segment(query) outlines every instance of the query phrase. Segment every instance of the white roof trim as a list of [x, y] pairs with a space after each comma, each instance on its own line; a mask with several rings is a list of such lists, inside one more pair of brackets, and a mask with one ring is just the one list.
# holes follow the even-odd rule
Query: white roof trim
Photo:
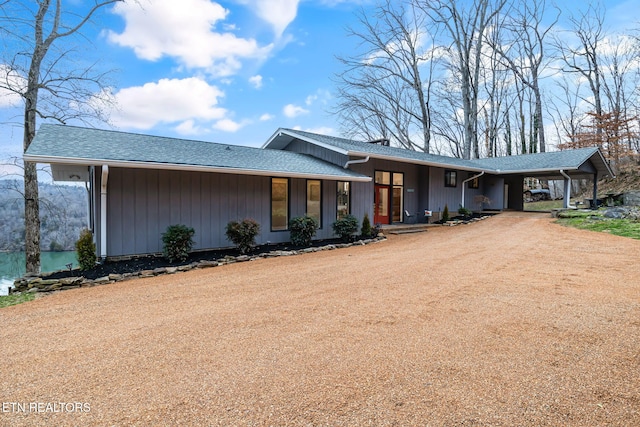
[[23, 159], [30, 162], [56, 164], [68, 164], [94, 166], [107, 165], [111, 167], [134, 168], [188, 171], [213, 172], [231, 174], [249, 175], [314, 179], [326, 179], [344, 181], [370, 182], [373, 178], [362, 176], [362, 177], [325, 174], [299, 173], [256, 169], [247, 169], [227, 167], [204, 166], [183, 164], [118, 160], [93, 159], [83, 158], [70, 158], [54, 156], [48, 156], [30, 155], [24, 154]]
[[348, 151], [335, 147], [335, 146], [323, 143], [311, 138], [295, 133], [296, 132], [280, 128], [272, 136], [261, 148], [268, 148], [268, 146], [274, 139], [283, 134], [299, 139], [318, 146], [343, 155], [348, 155]]
[[413, 159], [402, 157], [382, 155], [373, 153], [353, 151], [349, 151], [348, 156], [368, 156], [379, 159], [396, 161], [406, 163], [416, 164], [429, 166], [442, 168], [476, 172], [480, 172], [484, 171], [488, 173], [493, 172], [493, 170], [479, 167], [469, 167], [450, 164], [437, 162], [425, 161], [426, 160]]

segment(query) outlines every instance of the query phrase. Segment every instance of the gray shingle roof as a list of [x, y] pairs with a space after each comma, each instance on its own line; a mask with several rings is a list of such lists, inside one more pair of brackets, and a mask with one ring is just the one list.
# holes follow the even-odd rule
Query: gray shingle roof
[[505, 172], [512, 171], [535, 170], [558, 170], [563, 168], [578, 167], [588, 160], [592, 156], [598, 152], [598, 148], [584, 148], [580, 149], [523, 155], [509, 156], [479, 159], [473, 160], [475, 164], [494, 170]]
[[317, 134], [298, 130], [286, 129], [281, 129], [289, 134], [298, 135], [308, 140], [313, 140], [325, 145], [335, 147], [351, 155], [370, 155], [378, 157], [394, 158], [411, 162], [417, 162], [426, 164], [447, 166], [465, 170], [479, 171], [483, 169], [471, 161], [452, 157], [431, 154], [395, 147], [384, 146], [379, 144]]
[[280, 150], [273, 150], [190, 140], [60, 125], [42, 124], [39, 129], [34, 140], [25, 154], [25, 159], [45, 163], [72, 163], [94, 165], [140, 163], [161, 168], [172, 166], [182, 166], [186, 169], [193, 168], [218, 170], [241, 171], [263, 175], [319, 176], [358, 180], [370, 180], [370, 178], [307, 155]]
[[369, 155], [374, 157], [394, 159], [400, 161], [416, 162], [428, 165], [453, 168], [471, 171], [483, 171], [496, 174], [517, 173], [535, 173], [554, 172], [558, 174], [561, 169], [567, 171], [576, 170], [589, 160], [593, 162], [600, 176], [608, 175], [615, 176], [597, 148], [588, 148], [532, 154], [479, 159], [467, 160], [444, 156], [430, 154], [377, 144], [289, 129], [280, 129], [265, 146], [269, 146], [271, 142], [275, 142], [278, 134], [282, 132], [292, 136], [297, 136], [305, 140], [318, 143], [321, 145], [333, 147], [346, 154], [353, 155]]

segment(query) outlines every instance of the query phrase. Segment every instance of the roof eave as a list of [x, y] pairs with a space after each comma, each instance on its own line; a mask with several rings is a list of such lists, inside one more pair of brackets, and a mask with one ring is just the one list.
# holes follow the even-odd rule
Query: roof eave
[[66, 164], [96, 166], [105, 165], [112, 167], [170, 170], [186, 171], [213, 172], [231, 174], [297, 178], [312, 179], [324, 179], [346, 181], [369, 182], [373, 179], [365, 176], [360, 176], [306, 173], [282, 171], [270, 170], [250, 169], [227, 167], [204, 166], [183, 164], [150, 162], [118, 160], [82, 158], [74, 158], [51, 156], [42, 156], [25, 154], [22, 158], [26, 161], [37, 163], [60, 164]]
[[[328, 150], [344, 155], [348, 155], [348, 152], [332, 145], [326, 144], [314, 139], [298, 134], [293, 131], [287, 129], [279, 128], [267, 141], [261, 148], [266, 149], [270, 148], [269, 146], [275, 139], [283, 134], [287, 135], [293, 138], [296, 138]], [[285, 147], [281, 147], [281, 149]]]
[[443, 168], [460, 170], [474, 172], [480, 172], [493, 173], [494, 169], [477, 167], [463, 166], [437, 162], [393, 156], [389, 156], [381, 154], [355, 151], [349, 151], [348, 156], [367, 156], [378, 159], [395, 161], [414, 164], [429, 166]]
[[580, 169], [577, 167], [565, 167], [561, 168], [552, 168], [530, 169], [506, 170], [495, 169], [490, 173], [494, 173], [498, 175], [519, 174], [525, 174], [543, 173], [554, 172], [559, 174], [559, 170], [570, 171], [575, 171]]

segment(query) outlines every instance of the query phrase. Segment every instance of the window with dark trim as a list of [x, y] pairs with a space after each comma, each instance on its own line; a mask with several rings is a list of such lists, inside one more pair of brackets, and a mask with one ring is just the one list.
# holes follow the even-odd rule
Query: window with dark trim
[[322, 228], [322, 218], [321, 214], [322, 210], [322, 206], [321, 202], [322, 198], [322, 182], [319, 180], [307, 180], [306, 185], [306, 215], [313, 218], [317, 221], [319, 228]]
[[288, 229], [289, 213], [289, 180], [286, 178], [272, 178], [271, 183], [271, 231], [282, 231]]
[[444, 175], [444, 183], [445, 187], [456, 187], [457, 185], [457, 171], [449, 170], [445, 170]]
[[471, 189], [478, 189], [479, 187], [479, 178], [477, 177], [469, 181], [468, 182], [468, 188]]
[[336, 218], [340, 219], [349, 214], [350, 212], [350, 183], [343, 181], [337, 181], [337, 211]]

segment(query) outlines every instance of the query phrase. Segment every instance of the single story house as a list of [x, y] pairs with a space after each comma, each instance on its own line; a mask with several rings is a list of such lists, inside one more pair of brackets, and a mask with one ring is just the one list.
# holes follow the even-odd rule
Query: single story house
[[486, 159], [466, 160], [391, 147], [384, 141], [364, 142], [283, 128], [279, 129], [259, 148], [60, 125], [42, 124], [23, 160], [51, 165], [54, 181], [87, 181], [90, 191], [90, 216], [99, 256], [103, 258], [158, 253], [162, 251], [161, 235], [171, 224], [184, 224], [195, 229], [196, 250], [230, 247], [225, 235], [225, 226], [230, 221], [253, 217], [261, 226], [258, 244], [289, 241], [288, 223], [291, 218], [307, 214], [317, 218], [320, 225], [316, 239], [334, 238], [331, 223], [348, 212], [361, 220], [367, 213], [373, 223], [387, 224], [413, 222], [428, 210], [438, 216], [446, 206], [454, 212], [461, 205], [470, 209], [523, 210], [523, 181], [525, 177], [565, 180], [565, 206], [568, 206], [570, 181], [576, 178], [593, 178], [595, 197], [597, 178], [614, 175], [598, 148], [591, 148]]

